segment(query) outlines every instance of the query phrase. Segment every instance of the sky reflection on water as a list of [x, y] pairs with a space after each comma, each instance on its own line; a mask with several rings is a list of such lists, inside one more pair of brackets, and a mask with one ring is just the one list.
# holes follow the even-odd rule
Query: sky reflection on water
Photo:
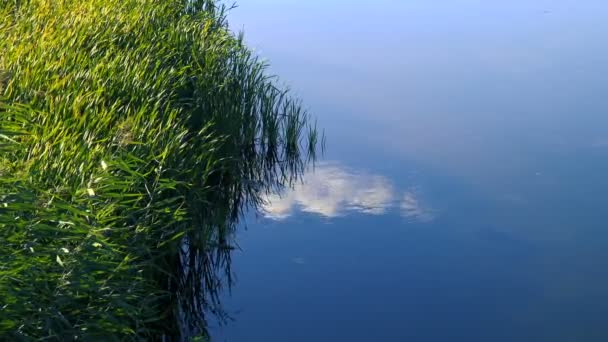
[[272, 62], [272, 69], [299, 94], [327, 133], [327, 160], [292, 190], [270, 197], [265, 216], [249, 219], [238, 239], [243, 251], [234, 258], [239, 282], [226, 305], [238, 313], [236, 322], [216, 335], [229, 341], [564, 341], [604, 342], [608, 340], [608, 228], [608, 102], [605, 94], [608, 87], [608, 2], [601, 0], [430, 1], [426, 0], [332, 1], [254, 0], [233, 11], [232, 23], [245, 29], [247, 41]]
[[332, 218], [346, 215], [351, 212], [373, 215], [382, 215], [395, 208], [399, 209], [404, 217], [410, 220], [429, 221], [435, 216], [431, 209], [422, 204], [414, 188], [403, 190], [397, 189], [391, 181], [383, 176], [349, 169], [337, 163], [329, 163], [325, 162], [318, 165], [303, 175], [303, 182], [295, 184], [293, 188], [286, 189], [283, 193], [270, 195], [266, 199], [266, 205], [262, 208], [264, 216], [276, 220], [283, 220], [300, 212], [317, 214], [323, 217]]

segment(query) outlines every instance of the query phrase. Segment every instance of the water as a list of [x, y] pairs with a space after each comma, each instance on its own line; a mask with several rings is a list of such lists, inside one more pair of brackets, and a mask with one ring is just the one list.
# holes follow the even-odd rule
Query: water
[[273, 70], [302, 97], [327, 133], [327, 152], [323, 161], [305, 176], [306, 183], [278, 197], [273, 197], [265, 215], [250, 215], [238, 239], [241, 249], [232, 259], [238, 283], [223, 304], [236, 320], [225, 327], [212, 327], [217, 341], [608, 341], [608, 109], [608, 45], [604, 44], [608, 29], [608, 5], [603, 1], [473, 1], [326, 1], [260, 0], [242, 2], [230, 15], [232, 26], [245, 29], [247, 41], [272, 62]]

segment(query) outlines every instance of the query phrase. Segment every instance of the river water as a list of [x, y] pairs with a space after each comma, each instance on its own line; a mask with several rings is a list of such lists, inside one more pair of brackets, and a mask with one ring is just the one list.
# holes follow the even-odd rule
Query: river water
[[521, 0], [499, 1], [463, 0], [446, 1], [428, 0], [331, 1], [248, 0], [229, 13], [232, 28], [245, 30], [247, 42], [272, 63], [272, 70], [300, 96], [327, 136], [325, 156], [304, 177], [304, 182], [278, 196], [271, 196], [263, 214], [249, 216], [237, 239], [241, 249], [232, 256], [237, 285], [224, 297], [224, 306], [235, 322], [210, 328], [217, 341], [608, 341], [608, 43], [608, 2], [595, 0]]

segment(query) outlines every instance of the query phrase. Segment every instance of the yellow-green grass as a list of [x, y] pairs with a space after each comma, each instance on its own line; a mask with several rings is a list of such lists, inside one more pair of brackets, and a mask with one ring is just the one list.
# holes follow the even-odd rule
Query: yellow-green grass
[[12, 0], [0, 2], [0, 338], [19, 340], [42, 339], [58, 340], [75, 339], [132, 340], [206, 336], [206, 314], [215, 313], [222, 317], [218, 291], [231, 283], [230, 258], [236, 224], [244, 209], [259, 205], [263, 193], [290, 183], [300, 174], [307, 160], [314, 157], [319, 135], [299, 103], [276, 85], [276, 79], [267, 75], [266, 67], [227, 27], [225, 7], [212, 0]]

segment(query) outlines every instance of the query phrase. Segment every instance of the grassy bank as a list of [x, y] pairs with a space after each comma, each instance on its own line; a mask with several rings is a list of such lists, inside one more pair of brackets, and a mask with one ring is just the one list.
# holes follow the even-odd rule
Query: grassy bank
[[275, 79], [266, 75], [265, 66], [227, 28], [225, 8], [210, 0], [59, 0], [18, 0], [0, 2], [0, 337], [17, 340], [46, 339], [157, 339], [164, 336], [174, 339], [206, 334], [206, 319], [211, 312], [222, 316], [217, 294], [231, 282], [230, 257], [236, 224], [244, 208], [259, 205], [261, 193], [288, 184], [303, 170], [307, 159], [313, 158], [318, 134], [298, 102], [277, 86]]

